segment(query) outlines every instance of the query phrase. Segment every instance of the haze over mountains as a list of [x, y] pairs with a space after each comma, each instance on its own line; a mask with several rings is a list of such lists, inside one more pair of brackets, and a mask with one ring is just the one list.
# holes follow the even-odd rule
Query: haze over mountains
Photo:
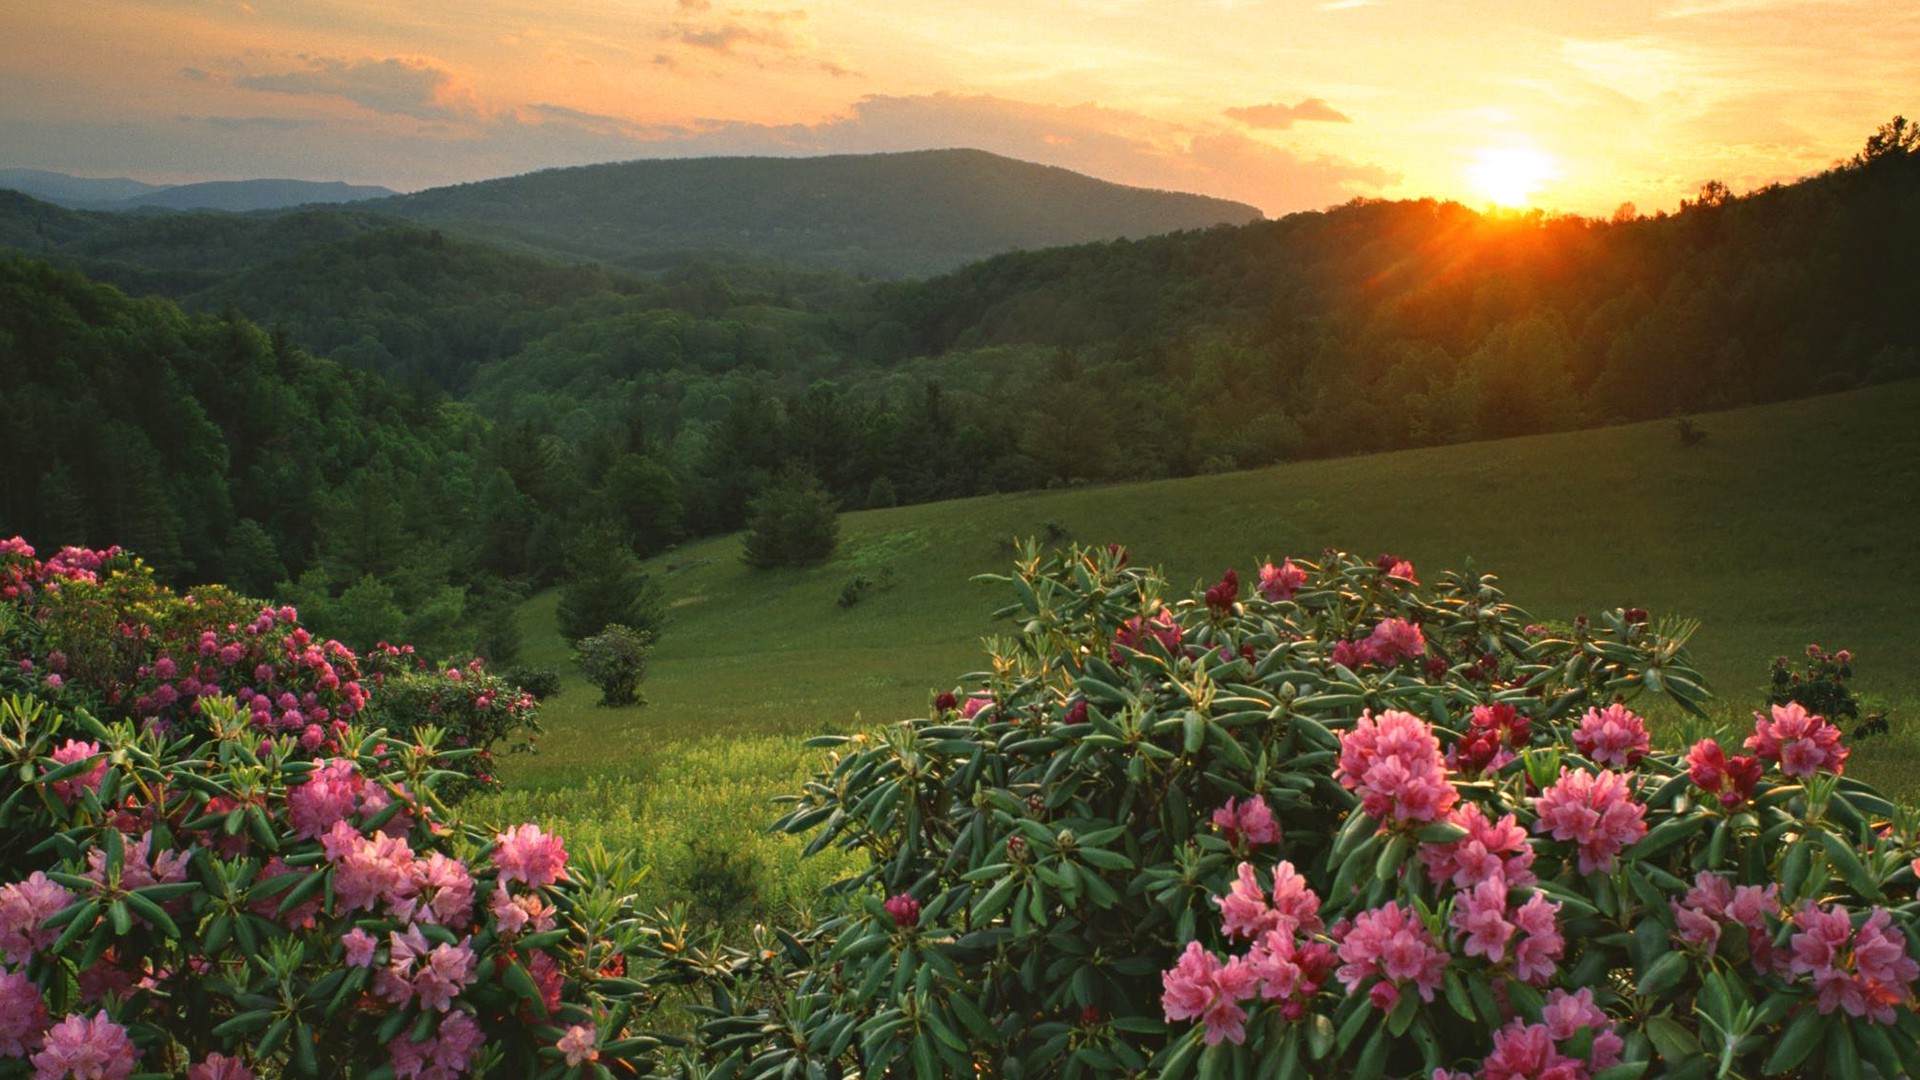
[[[352, 204], [349, 213], [403, 219], [504, 248], [569, 261], [596, 260], [643, 271], [686, 261], [694, 252], [882, 278], [940, 273], [1001, 252], [1125, 238], [1259, 220], [1256, 208], [1220, 199], [1130, 187], [970, 149], [802, 158], [706, 158], [640, 161], [559, 169], [396, 196], [386, 189], [295, 181], [218, 182], [163, 189], [130, 180], [85, 179], [28, 170], [0, 170], [0, 186], [76, 211], [149, 209], [145, 223], [113, 218], [67, 218], [39, 245], [23, 241], [18, 218], [31, 213], [43, 226], [58, 216], [11, 203], [0, 214], [0, 234], [10, 245], [54, 251], [84, 235], [80, 257], [106, 257], [131, 236], [139, 247], [155, 233], [236, 234], [247, 227], [233, 225], [153, 226], [150, 209], [313, 212], [316, 203]], [[176, 262], [157, 250], [135, 262]], [[332, 241], [361, 230], [339, 222]]]

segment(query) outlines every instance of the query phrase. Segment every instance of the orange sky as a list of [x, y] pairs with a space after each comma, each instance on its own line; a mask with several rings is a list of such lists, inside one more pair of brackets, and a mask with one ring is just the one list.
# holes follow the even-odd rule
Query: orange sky
[[1669, 207], [1711, 178], [1741, 190], [1827, 168], [1897, 112], [1920, 112], [1920, 4], [1831, 0], [1620, 0], [1592, 4], [1479, 0], [776, 0], [761, 5], [693, 0], [66, 0], [9, 5], [0, 26], [0, 164], [168, 182], [274, 175], [375, 183], [406, 189], [595, 161], [711, 153], [803, 154], [969, 145], [1125, 182], [1233, 197], [1275, 214], [1370, 196], [1440, 195], [1479, 205], [1495, 198], [1600, 215], [1629, 200], [1645, 211]]

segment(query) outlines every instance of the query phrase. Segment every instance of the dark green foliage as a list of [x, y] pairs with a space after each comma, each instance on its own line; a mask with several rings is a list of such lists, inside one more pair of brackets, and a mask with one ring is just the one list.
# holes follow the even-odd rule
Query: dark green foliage
[[545, 701], [560, 694], [563, 688], [560, 672], [554, 668], [536, 665], [517, 665], [500, 671], [501, 678], [539, 701]]
[[558, 629], [564, 640], [578, 647], [584, 639], [615, 623], [649, 635], [657, 631], [665, 620], [661, 589], [648, 575], [630, 548], [611, 532], [595, 528], [580, 536], [577, 550], [569, 560], [567, 577], [556, 612]]
[[[1772, 666], [1767, 701], [1769, 705], [1799, 704], [1809, 713], [1821, 716], [1844, 728], [1861, 720], [1860, 701], [1849, 684], [1853, 674], [1851, 650], [1843, 649], [1828, 653], [1816, 644], [1807, 647], [1805, 660], [1796, 667], [1786, 656], [1778, 657]], [[1879, 728], [1885, 729], [1883, 717]]]
[[750, 566], [762, 569], [785, 566], [802, 566], [825, 561], [832, 554], [838, 538], [838, 521], [832, 499], [809, 473], [789, 468], [750, 502], [741, 558]]
[[576, 644], [575, 658], [587, 680], [600, 689], [602, 706], [621, 707], [644, 703], [638, 688], [646, 675], [653, 634], [617, 624], [608, 624], [599, 632], [581, 639]]

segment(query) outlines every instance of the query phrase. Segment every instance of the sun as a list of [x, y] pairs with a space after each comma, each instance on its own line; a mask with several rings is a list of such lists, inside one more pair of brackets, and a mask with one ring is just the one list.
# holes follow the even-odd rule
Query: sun
[[1557, 163], [1552, 156], [1538, 149], [1525, 147], [1490, 147], [1478, 150], [1472, 163], [1467, 166], [1466, 175], [1474, 190], [1487, 200], [1504, 208], [1525, 206], [1533, 194], [1558, 175]]

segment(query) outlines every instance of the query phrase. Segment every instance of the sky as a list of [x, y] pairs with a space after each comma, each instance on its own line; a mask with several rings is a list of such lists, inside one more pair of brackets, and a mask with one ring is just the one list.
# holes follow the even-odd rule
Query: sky
[[1369, 197], [1440, 197], [1605, 216], [1629, 201], [1642, 213], [1670, 208], [1716, 178], [1737, 192], [1819, 171], [1852, 154], [1881, 122], [1920, 110], [1920, 2], [1818, 0], [972, 0], [285, 0], [0, 0], [0, 165], [168, 183], [261, 177], [343, 180], [408, 190], [569, 165], [662, 156], [859, 153], [967, 145], [1119, 182], [1233, 198], [1275, 215]]

